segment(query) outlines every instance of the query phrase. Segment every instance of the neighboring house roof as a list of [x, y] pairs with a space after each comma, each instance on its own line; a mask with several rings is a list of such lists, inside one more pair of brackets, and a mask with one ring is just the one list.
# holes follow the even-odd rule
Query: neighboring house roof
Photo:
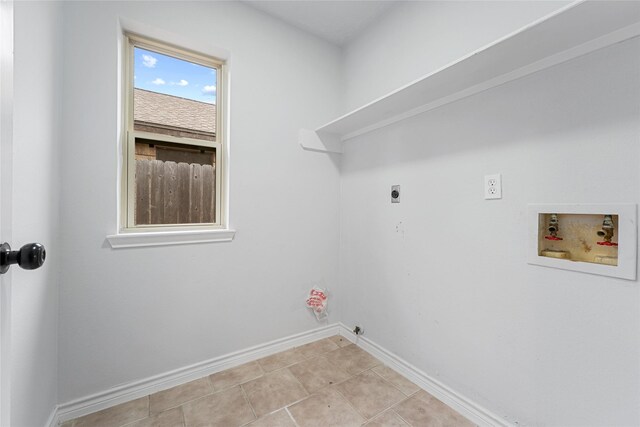
[[163, 127], [182, 129], [214, 134], [216, 130], [216, 105], [174, 96], [153, 92], [141, 89], [134, 89], [134, 121], [141, 124], [156, 125]]

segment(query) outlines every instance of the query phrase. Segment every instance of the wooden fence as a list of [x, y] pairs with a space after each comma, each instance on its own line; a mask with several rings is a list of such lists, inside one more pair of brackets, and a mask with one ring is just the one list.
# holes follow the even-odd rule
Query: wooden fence
[[173, 224], [196, 223], [215, 223], [215, 166], [207, 165], [167, 162], [156, 160], [136, 160], [136, 191], [135, 224]]

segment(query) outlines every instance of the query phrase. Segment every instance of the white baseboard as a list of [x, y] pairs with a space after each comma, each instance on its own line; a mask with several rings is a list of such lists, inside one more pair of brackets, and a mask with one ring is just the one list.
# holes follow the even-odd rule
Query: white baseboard
[[55, 406], [52, 410], [44, 426], [47, 427], [55, 427], [59, 425], [60, 421], [58, 415], [58, 406]]
[[366, 338], [355, 336], [351, 330], [341, 323], [336, 323], [330, 325], [269, 342], [151, 377], [115, 387], [92, 395], [59, 405], [51, 414], [46, 426], [55, 427], [65, 421], [79, 417], [169, 388], [285, 350], [327, 337], [338, 334], [353, 342], [414, 383], [480, 426], [505, 427], [514, 427], [508, 421], [453, 390], [391, 352]]
[[348, 327], [340, 323], [339, 334], [380, 360], [386, 365], [399, 373], [479, 426], [504, 427], [514, 427], [508, 421], [471, 400], [445, 385], [386, 349], [364, 337], [355, 335]]
[[338, 334], [341, 326], [336, 323], [262, 344], [171, 371], [119, 386], [59, 405], [50, 417], [47, 427], [55, 427], [60, 423], [104, 409], [200, 378], [297, 346]]

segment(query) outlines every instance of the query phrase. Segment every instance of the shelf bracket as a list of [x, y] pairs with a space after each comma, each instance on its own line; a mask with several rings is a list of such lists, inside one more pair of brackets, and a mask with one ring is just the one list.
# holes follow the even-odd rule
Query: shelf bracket
[[336, 153], [342, 154], [342, 143], [338, 135], [310, 130], [304, 129], [300, 129], [299, 134], [299, 142], [302, 148], [306, 150], [312, 151]]

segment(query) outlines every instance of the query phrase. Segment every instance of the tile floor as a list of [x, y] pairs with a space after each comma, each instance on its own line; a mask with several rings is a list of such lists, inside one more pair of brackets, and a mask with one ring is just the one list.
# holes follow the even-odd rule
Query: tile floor
[[355, 426], [438, 426], [474, 426], [471, 422], [361, 349], [339, 336], [333, 336], [258, 360], [64, 423], [61, 427], [173, 427], [236, 426], [259, 427]]

